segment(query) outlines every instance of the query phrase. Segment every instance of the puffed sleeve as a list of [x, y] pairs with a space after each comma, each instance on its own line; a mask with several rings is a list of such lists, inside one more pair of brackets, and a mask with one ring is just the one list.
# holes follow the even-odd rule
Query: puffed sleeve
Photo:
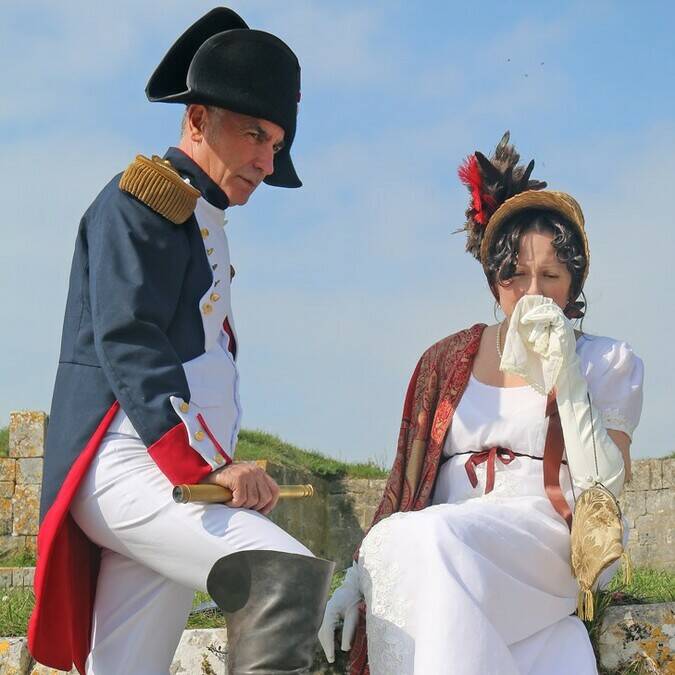
[[606, 337], [592, 336], [585, 336], [579, 350], [584, 374], [587, 380], [590, 394], [594, 404], [600, 410], [606, 429], [623, 431], [631, 438], [640, 418], [643, 400], [643, 385], [644, 369], [642, 360], [634, 353], [630, 345], [625, 342]]

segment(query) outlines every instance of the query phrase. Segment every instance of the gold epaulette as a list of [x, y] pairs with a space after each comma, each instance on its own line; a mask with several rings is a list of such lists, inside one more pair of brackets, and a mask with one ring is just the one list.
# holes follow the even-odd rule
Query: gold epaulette
[[184, 224], [195, 210], [197, 199], [202, 195], [199, 191], [181, 178], [180, 174], [173, 168], [170, 162], [155, 155], [151, 159], [139, 154], [123, 173], [119, 183], [120, 189], [126, 191], [158, 213], [175, 224]]

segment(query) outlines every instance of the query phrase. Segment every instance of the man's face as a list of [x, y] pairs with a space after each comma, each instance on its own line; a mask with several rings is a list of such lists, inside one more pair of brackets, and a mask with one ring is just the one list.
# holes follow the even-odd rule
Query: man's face
[[222, 109], [192, 104], [188, 110], [186, 133], [191, 146], [191, 155], [197, 163], [226, 194], [231, 205], [244, 205], [262, 180], [274, 172], [274, 155], [283, 148], [284, 130], [276, 123]]

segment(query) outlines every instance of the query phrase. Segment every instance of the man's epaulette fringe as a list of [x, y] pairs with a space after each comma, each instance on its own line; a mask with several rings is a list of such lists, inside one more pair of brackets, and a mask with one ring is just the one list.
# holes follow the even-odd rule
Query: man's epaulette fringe
[[195, 210], [197, 200], [201, 194], [198, 190], [182, 179], [180, 175], [169, 162], [155, 155], [151, 159], [139, 154], [123, 173], [119, 183], [120, 189], [126, 191], [158, 213], [175, 224], [184, 224]]

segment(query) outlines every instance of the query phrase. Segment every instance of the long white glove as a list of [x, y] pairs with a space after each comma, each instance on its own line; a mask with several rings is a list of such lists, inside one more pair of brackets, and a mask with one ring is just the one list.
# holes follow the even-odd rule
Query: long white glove
[[333, 663], [335, 659], [334, 648], [334, 633], [339, 619], [343, 617], [343, 625], [341, 643], [341, 648], [344, 652], [350, 650], [358, 620], [358, 606], [362, 598], [359, 583], [359, 571], [356, 563], [353, 563], [352, 567], [348, 569], [341, 586], [337, 588], [328, 602], [326, 608], [323, 621], [318, 634], [318, 638], [329, 663]]
[[513, 312], [507, 333], [500, 369], [521, 375], [534, 387], [543, 393], [548, 393], [555, 387], [567, 458], [574, 485], [584, 490], [598, 480], [618, 498], [622, 490], [624, 481], [624, 464], [621, 452], [608, 435], [599, 412], [590, 399], [586, 380], [581, 371], [581, 365], [576, 352], [576, 339], [573, 327], [560, 308], [551, 299], [529, 294], [520, 299]]

